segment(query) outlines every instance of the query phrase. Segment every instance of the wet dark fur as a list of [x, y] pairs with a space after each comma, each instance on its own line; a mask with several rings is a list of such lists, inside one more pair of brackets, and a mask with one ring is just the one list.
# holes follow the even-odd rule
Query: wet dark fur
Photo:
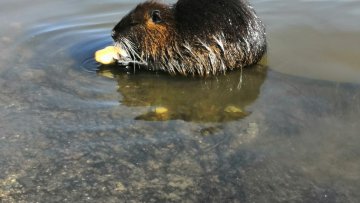
[[133, 60], [146, 64], [147, 68], [153, 70], [162, 70], [174, 74], [207, 76], [206, 75], [222, 73], [229, 69], [239, 68], [256, 63], [260, 60], [266, 50], [265, 28], [253, 9], [246, 0], [179, 0], [175, 5], [167, 5], [159, 3], [155, 1], [150, 1], [140, 4], [120, 21], [113, 30], [113, 37], [117, 45], [125, 49], [129, 54]]

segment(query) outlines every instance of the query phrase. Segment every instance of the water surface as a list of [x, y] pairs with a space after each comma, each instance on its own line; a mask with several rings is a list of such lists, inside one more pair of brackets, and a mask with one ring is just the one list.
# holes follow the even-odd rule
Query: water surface
[[[359, 42], [360, 30], [357, 20], [360, 16], [360, 4], [356, 1], [302, 1], [254, 0], [253, 4], [267, 26], [269, 48], [267, 63], [249, 68], [206, 79], [174, 77], [165, 74], [128, 70], [120, 70], [115, 67], [99, 67], [92, 59], [94, 51], [111, 44], [110, 30], [138, 1], [52, 1], [36, 0], [31, 2], [3, 0], [0, 6], [0, 201], [8, 202], [241, 202], [359, 202], [360, 176], [360, 125], [360, 79]], [[168, 113], [160, 115], [153, 112], [159, 107], [168, 108]]]

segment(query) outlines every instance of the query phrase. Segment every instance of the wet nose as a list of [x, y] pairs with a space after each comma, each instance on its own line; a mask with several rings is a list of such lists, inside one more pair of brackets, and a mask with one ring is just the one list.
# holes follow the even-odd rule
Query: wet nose
[[116, 39], [116, 31], [114, 30], [112, 30], [111, 35], [111, 36], [115, 41]]

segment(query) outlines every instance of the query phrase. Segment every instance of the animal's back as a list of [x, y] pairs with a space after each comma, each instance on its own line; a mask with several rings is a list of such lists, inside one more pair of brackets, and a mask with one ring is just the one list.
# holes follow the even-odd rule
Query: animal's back
[[237, 40], [237, 37], [251, 29], [254, 24], [261, 24], [260, 20], [257, 17], [252, 7], [246, 1], [242, 0], [179, 0], [175, 5], [175, 15], [178, 31], [186, 34], [207, 36], [210, 34], [217, 34], [222, 31], [230, 39]]

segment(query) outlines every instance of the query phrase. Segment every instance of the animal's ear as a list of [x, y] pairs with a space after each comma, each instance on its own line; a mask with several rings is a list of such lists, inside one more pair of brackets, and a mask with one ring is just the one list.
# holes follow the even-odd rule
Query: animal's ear
[[151, 18], [154, 23], [159, 23], [163, 22], [162, 17], [161, 19], [161, 14], [159, 10], [153, 10], [151, 13]]

